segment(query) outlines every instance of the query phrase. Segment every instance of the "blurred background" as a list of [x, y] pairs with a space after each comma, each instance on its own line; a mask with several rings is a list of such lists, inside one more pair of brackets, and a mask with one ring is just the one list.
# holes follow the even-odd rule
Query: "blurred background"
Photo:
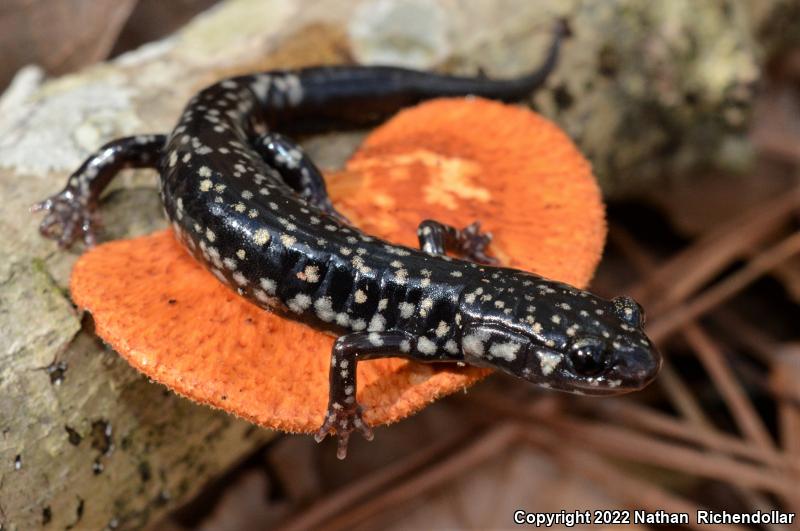
[[[693, 513], [698, 507], [731, 512], [800, 511], [800, 253], [798, 166], [800, 159], [800, 3], [793, 1], [557, 1], [375, 0], [321, 1], [189, 0], [6, 0], [0, 10], [0, 171], [10, 211], [43, 195], [103, 139], [134, 131], [169, 130], [183, 103], [201, 85], [240, 71], [324, 63], [387, 63], [466, 74], [513, 75], [538, 65], [555, 19], [564, 18], [572, 30], [555, 73], [530, 103], [565, 129], [590, 159], [608, 202], [608, 244], [591, 289], [604, 296], [631, 294], [648, 310], [648, 330], [667, 360], [657, 383], [635, 395], [599, 400], [547, 393], [496, 374], [463, 394], [449, 396], [397, 425], [378, 429], [375, 443], [353, 439], [347, 461], [338, 463], [330, 440], [317, 446], [310, 437], [271, 434], [181, 400], [137, 375], [94, 338], [86, 320], [23, 333], [15, 326], [5, 326], [7, 359], [41, 358], [28, 373], [15, 364], [0, 384], [16, 410], [2, 409], [4, 471], [0, 485], [1, 529], [61, 528], [86, 529], [328, 529], [511, 528], [513, 510], [546, 511], [629, 508]], [[162, 227], [152, 174], [128, 177], [108, 208], [123, 211], [107, 225], [124, 227], [107, 239]], [[64, 290], [73, 258], [62, 258], [25, 235], [3, 243], [25, 268], [40, 267], [51, 286]], [[359, 133], [308, 139], [305, 146], [324, 168], [337, 168], [359, 143]], [[32, 304], [8, 283], [6, 314], [17, 315]], [[30, 181], [31, 192], [18, 192], [20, 173], [48, 177]], [[49, 324], [70, 309], [37, 309]], [[3, 215], [8, 234], [21, 234], [20, 225]], [[798, 527], [771, 523], [758, 529], [780, 530]], [[147, 407], [163, 411], [154, 421]]]

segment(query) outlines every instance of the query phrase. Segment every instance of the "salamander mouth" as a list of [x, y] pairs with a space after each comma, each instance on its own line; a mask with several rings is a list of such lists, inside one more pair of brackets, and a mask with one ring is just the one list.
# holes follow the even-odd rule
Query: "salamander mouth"
[[627, 386], [622, 383], [620, 379], [610, 378], [603, 376], [596, 378], [572, 383], [572, 389], [566, 390], [575, 394], [598, 396], [608, 396], [625, 394], [639, 390], [645, 386]]
[[652, 382], [660, 371], [662, 360], [660, 355], [655, 349], [635, 349], [619, 355], [612, 367], [594, 379], [590, 377], [585, 378], [587, 384], [578, 386], [584, 393], [597, 394], [619, 394], [641, 390]]
[[579, 381], [572, 377], [563, 377], [565, 378], [552, 379], [549, 381], [532, 381], [531, 383], [538, 385], [547, 389], [572, 394], [584, 396], [614, 396], [636, 391], [636, 388], [614, 387], [610, 385], [602, 379], [596, 380], [596, 386], [586, 381]]

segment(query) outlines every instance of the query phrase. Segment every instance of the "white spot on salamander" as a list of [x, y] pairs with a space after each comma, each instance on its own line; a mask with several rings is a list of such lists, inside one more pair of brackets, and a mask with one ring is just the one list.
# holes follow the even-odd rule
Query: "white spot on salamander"
[[445, 343], [444, 348], [448, 353], [453, 354], [457, 354], [458, 352], [458, 347], [455, 341], [451, 339]]
[[212, 272], [218, 279], [224, 283], [228, 284], [228, 280], [227, 279], [222, 272], [215, 268], [212, 268]]
[[381, 335], [376, 332], [372, 332], [368, 335], [368, 339], [371, 345], [378, 347], [378, 346], [382, 346], [384, 343], [383, 339], [382, 339]]
[[336, 314], [332, 309], [332, 301], [331, 297], [322, 297], [314, 302], [314, 306], [317, 315], [322, 321], [327, 322], [334, 320]]
[[433, 300], [430, 298], [426, 298], [421, 301], [420, 306], [419, 314], [423, 317], [427, 317], [428, 311], [433, 307]]
[[489, 352], [491, 356], [503, 359], [510, 362], [515, 360], [520, 347], [519, 343], [507, 342], [502, 343], [498, 343], [491, 345]]
[[301, 313], [305, 310], [310, 307], [311, 303], [311, 299], [309, 295], [301, 293], [298, 293], [294, 298], [290, 299], [287, 303], [288, 308], [296, 313]]
[[271, 83], [271, 76], [266, 74], [262, 74], [257, 76], [251, 85], [252, 90], [256, 95], [260, 102], [264, 102], [267, 97]]
[[417, 339], [417, 348], [422, 354], [427, 355], [432, 355], [436, 353], [437, 349], [436, 344], [432, 341], [426, 337], [422, 336]]
[[484, 342], [487, 338], [483, 334], [473, 333], [465, 336], [462, 340], [462, 349], [465, 354], [477, 357], [483, 357], [485, 350]]
[[255, 289], [254, 292], [255, 297], [260, 301], [270, 307], [276, 307], [279, 305], [279, 301], [277, 297], [268, 296], [265, 292], [259, 289]]
[[354, 299], [357, 304], [361, 304], [367, 301], [367, 296], [366, 294], [363, 290], [359, 289], [355, 291], [354, 298]]
[[264, 245], [270, 240], [270, 236], [269, 232], [265, 229], [257, 229], [253, 234], [253, 238], [254, 242], [258, 245]]
[[551, 352], [543, 351], [537, 351], [536, 353], [540, 360], [540, 364], [541, 372], [543, 376], [549, 376], [555, 369], [562, 360], [562, 356]]
[[367, 274], [371, 272], [371, 269], [365, 265], [365, 262], [361, 256], [354, 256], [352, 260], [352, 264], [354, 268], [358, 271], [363, 274]]
[[350, 323], [350, 319], [347, 313], [341, 312], [336, 315], [336, 324], [340, 326], [345, 327], [349, 325]]
[[386, 324], [386, 320], [384, 316], [377, 312], [371, 319], [368, 327], [368, 331], [377, 332], [384, 331]]
[[408, 278], [408, 271], [405, 269], [399, 269], [397, 270], [396, 270], [394, 275], [395, 281], [399, 284], [405, 284]]
[[268, 294], [273, 295], [276, 293], [277, 285], [275, 281], [271, 279], [265, 278], [260, 278], [259, 281], [260, 286], [265, 290]]
[[399, 305], [400, 314], [401, 318], [405, 319], [409, 319], [413, 315], [414, 309], [414, 305], [408, 302], [401, 302]]
[[305, 267], [303, 271], [296, 274], [297, 278], [303, 281], [311, 283], [315, 283], [319, 281], [319, 267], [317, 266], [310, 265]]

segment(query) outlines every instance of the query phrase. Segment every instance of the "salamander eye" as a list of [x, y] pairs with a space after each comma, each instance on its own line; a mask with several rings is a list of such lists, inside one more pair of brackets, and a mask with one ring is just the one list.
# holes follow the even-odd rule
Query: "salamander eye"
[[619, 317], [631, 325], [639, 327], [643, 327], [645, 323], [645, 313], [642, 307], [633, 299], [627, 296], [621, 296], [615, 298], [610, 301], [614, 304], [615, 312]]
[[578, 374], [584, 376], [593, 376], [598, 374], [604, 370], [607, 366], [607, 351], [603, 342], [597, 339], [591, 338], [586, 338], [573, 344], [569, 356], [573, 367]]

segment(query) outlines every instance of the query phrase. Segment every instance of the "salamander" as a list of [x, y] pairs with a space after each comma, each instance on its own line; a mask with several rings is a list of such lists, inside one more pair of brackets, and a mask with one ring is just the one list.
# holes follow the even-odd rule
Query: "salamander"
[[[606, 395], [641, 389], [657, 375], [661, 357], [643, 331], [644, 313], [636, 302], [627, 296], [606, 300], [586, 291], [527, 272], [499, 266], [487, 252], [492, 235], [481, 231], [478, 223], [459, 229], [430, 219], [419, 223], [419, 249], [399, 246], [361, 232], [336, 211], [328, 197], [322, 173], [290, 136], [338, 128], [363, 127], [378, 122], [405, 106], [431, 97], [474, 95], [506, 101], [520, 100], [540, 86], [554, 67], [564, 31], [559, 27], [542, 66], [526, 76], [502, 80], [450, 76], [385, 66], [335, 66], [276, 71], [228, 78], [204, 89], [190, 100], [172, 134], [137, 135], [108, 142], [69, 176], [65, 189], [33, 207], [47, 212], [39, 230], [65, 248], [81, 237], [89, 247], [95, 244], [96, 209], [101, 192], [122, 168], [153, 168], [159, 171], [161, 200], [177, 239], [215, 278], [262, 308], [337, 335], [331, 354], [329, 402], [324, 422], [315, 436], [318, 441], [330, 433], [338, 436], [338, 456], [344, 457], [349, 436], [356, 429], [369, 439], [373, 437], [356, 397], [356, 367], [360, 361], [395, 356], [424, 363], [445, 362], [492, 368], [541, 386], [571, 393]], [[448, 257], [447, 252], [458, 252], [463, 258]]]

